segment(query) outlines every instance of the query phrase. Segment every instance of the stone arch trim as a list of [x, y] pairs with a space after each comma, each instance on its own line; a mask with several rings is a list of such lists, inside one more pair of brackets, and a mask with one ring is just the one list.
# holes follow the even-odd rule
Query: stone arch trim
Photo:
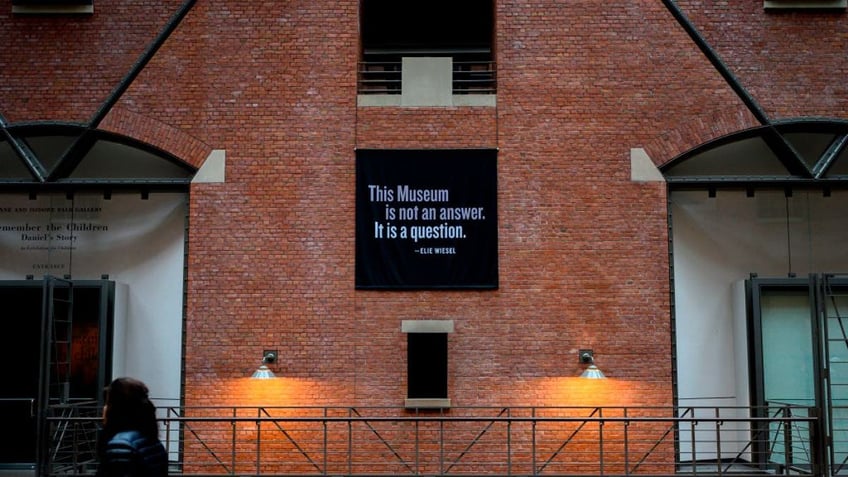
[[722, 110], [709, 117], [698, 117], [691, 121], [684, 123], [680, 123], [677, 127], [662, 132], [656, 136], [643, 147], [657, 166], [667, 163], [678, 156], [698, 146], [720, 137], [736, 133], [743, 130], [761, 126], [754, 116], [742, 105], [733, 110]]
[[116, 106], [109, 113], [101, 124], [99, 129], [123, 135], [141, 141], [171, 154], [190, 165], [199, 169], [213, 150], [211, 146], [199, 139], [179, 129], [147, 116]]

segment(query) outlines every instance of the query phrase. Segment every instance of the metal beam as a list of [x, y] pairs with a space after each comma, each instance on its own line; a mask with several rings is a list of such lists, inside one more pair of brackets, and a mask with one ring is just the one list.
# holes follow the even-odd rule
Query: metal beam
[[828, 171], [831, 166], [848, 145], [848, 134], [842, 134], [834, 139], [822, 155], [814, 167], [813, 172], [815, 178], [820, 179]]
[[843, 179], [826, 179], [800, 178], [787, 176], [678, 176], [676, 177], [667, 177], [666, 182], [670, 190], [722, 190], [735, 189], [739, 190], [760, 189], [787, 190], [795, 189], [799, 190], [804, 189], [841, 190], [848, 189], [848, 183]]
[[766, 113], [731, 71], [673, 0], [662, 0], [667, 9], [690, 37], [703, 54], [754, 116], [760, 123], [768, 128], [768, 132], [764, 137], [770, 147], [791, 174], [807, 177], [812, 177], [812, 172], [794, 148], [776, 128]]
[[39, 182], [44, 182], [47, 174], [41, 163], [36, 157], [34, 153], [26, 142], [22, 141], [8, 130], [8, 123], [1, 113], [0, 116], [0, 130], [2, 130], [2, 134], [14, 152], [21, 160], [27, 168], [32, 176]]
[[152, 42], [145, 50], [129, 71], [113, 90], [104, 102], [90, 119], [85, 131], [71, 145], [49, 174], [47, 179], [52, 181], [68, 175], [76, 168], [95, 142], [95, 132], [97, 128], [144, 68], [152, 59], [161, 47], [180, 24], [196, 2], [196, 0], [186, 0]]

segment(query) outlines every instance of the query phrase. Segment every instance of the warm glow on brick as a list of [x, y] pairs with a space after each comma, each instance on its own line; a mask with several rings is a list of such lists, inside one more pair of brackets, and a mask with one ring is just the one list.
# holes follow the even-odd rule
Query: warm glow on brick
[[248, 377], [233, 379], [231, 383], [231, 395], [237, 398], [237, 403], [229, 403], [234, 405], [245, 406], [300, 406], [314, 403], [304, 402], [304, 396], [309, 396], [314, 393], [307, 390], [315, 389], [316, 383], [310, 380], [297, 379], [296, 378], [278, 377], [270, 379], [253, 379]]
[[645, 402], [645, 394], [658, 395], [652, 402], [671, 404], [671, 391], [665, 387], [664, 383], [658, 388], [656, 383], [609, 378], [605, 379], [586, 379], [578, 377], [555, 377], [538, 381], [539, 394], [545, 400], [538, 405], [555, 406], [585, 406], [598, 407], [621, 406], [637, 406]]

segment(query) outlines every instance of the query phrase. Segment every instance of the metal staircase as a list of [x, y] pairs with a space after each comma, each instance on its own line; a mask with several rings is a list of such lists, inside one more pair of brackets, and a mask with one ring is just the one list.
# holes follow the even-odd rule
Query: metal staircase
[[70, 390], [73, 331], [73, 302], [74, 290], [72, 281], [46, 275], [43, 286], [42, 321], [42, 337], [40, 352], [42, 366], [40, 371], [37, 410], [37, 440], [39, 444], [36, 451], [36, 459], [39, 466], [45, 466], [51, 459], [47, 458], [51, 451], [47, 447], [54, 447], [57, 438], [61, 438], [66, 431], [60, 427], [52, 430], [46, 425], [48, 416], [70, 402]]
[[848, 276], [826, 274], [821, 276], [819, 316], [822, 316], [824, 340], [823, 355], [825, 390], [827, 401], [828, 427], [827, 431], [830, 445], [830, 453], [829, 457], [832, 475], [848, 473]]

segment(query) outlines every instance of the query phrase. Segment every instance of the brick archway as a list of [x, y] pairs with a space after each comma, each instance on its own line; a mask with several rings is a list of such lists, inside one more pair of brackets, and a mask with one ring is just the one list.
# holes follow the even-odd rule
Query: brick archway
[[658, 134], [643, 147], [658, 167], [665, 164], [693, 149], [721, 137], [731, 135], [749, 129], [762, 126], [756, 119], [741, 103], [736, 109], [720, 111], [709, 117], [695, 121], [679, 124], [676, 128], [664, 131]]
[[100, 129], [133, 138], [170, 153], [190, 165], [199, 169], [212, 152], [213, 148], [201, 140], [177, 128], [147, 116], [116, 106], [109, 113], [101, 124]]

